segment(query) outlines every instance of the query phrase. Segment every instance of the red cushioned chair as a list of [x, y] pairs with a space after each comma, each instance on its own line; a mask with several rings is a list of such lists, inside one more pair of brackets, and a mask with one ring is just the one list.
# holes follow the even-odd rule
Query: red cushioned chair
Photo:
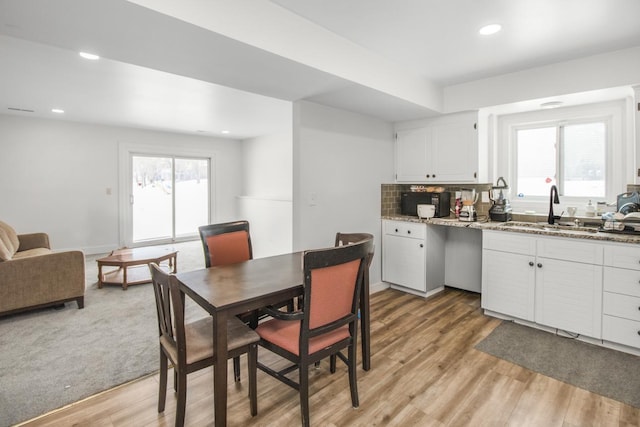
[[[213, 324], [211, 316], [185, 324], [184, 312], [185, 294], [181, 291], [174, 275], [169, 275], [154, 263], [149, 264], [155, 297], [159, 331], [160, 353], [160, 368], [158, 412], [164, 412], [165, 406], [167, 385], [168, 361], [174, 366], [174, 388], [177, 393], [177, 402], [175, 423], [176, 427], [184, 425], [186, 408], [187, 374], [214, 365]], [[260, 336], [239, 319], [231, 317], [228, 321], [227, 328], [229, 357], [238, 358], [242, 354], [247, 353], [250, 409], [252, 415], [257, 415], [257, 387], [256, 382], [257, 344]]]
[[[361, 292], [360, 305], [360, 318], [362, 339], [361, 337], [362, 349], [363, 369], [366, 371], [370, 370], [370, 330], [369, 326], [370, 322], [370, 304], [369, 295], [370, 291], [369, 274], [370, 267], [373, 259], [375, 248], [374, 244], [367, 258], [367, 267], [365, 270]], [[335, 239], [335, 246], [340, 246], [352, 244], [369, 239], [373, 241], [373, 235], [368, 233], [345, 233], [337, 232]], [[335, 356], [332, 360], [333, 365], [335, 365]]]
[[[369, 254], [373, 248], [373, 240], [366, 240], [355, 244], [331, 248], [307, 251], [303, 254], [304, 276], [304, 301], [303, 310], [291, 313], [281, 312], [271, 307], [265, 310], [275, 318], [260, 324], [256, 329], [261, 338], [259, 345], [291, 361], [293, 365], [277, 371], [258, 362], [259, 369], [299, 391], [303, 426], [309, 426], [309, 395], [308, 372], [309, 365], [329, 356], [337, 355], [348, 366], [351, 397], [353, 407], [359, 407], [356, 378], [356, 356], [358, 312], [358, 301]], [[299, 369], [299, 382], [293, 381], [284, 375]], [[341, 353], [347, 348], [347, 356]]]
[[[205, 259], [205, 264], [207, 268], [237, 263], [247, 261], [253, 259], [252, 245], [249, 226], [249, 222], [245, 220], [238, 221], [206, 225], [199, 227], [199, 232], [203, 246]], [[238, 318], [253, 328], [257, 326], [259, 319], [266, 317], [265, 313], [259, 312], [249, 312], [238, 315]], [[236, 382], [240, 381], [240, 363], [239, 358], [234, 358], [234, 377]], [[293, 311], [293, 302], [289, 301], [277, 306], [288, 305], [291, 311]]]

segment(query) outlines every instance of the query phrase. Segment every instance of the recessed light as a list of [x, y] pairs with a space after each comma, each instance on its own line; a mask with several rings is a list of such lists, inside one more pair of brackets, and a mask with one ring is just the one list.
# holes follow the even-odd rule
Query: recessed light
[[64, 112], [64, 110], [56, 108], [53, 108], [51, 111], [51, 112], [59, 114], [63, 114]]
[[550, 101], [552, 102], [547, 102], [540, 104], [540, 107], [544, 109], [547, 109], [556, 108], [562, 105], [563, 103], [560, 101]]
[[97, 60], [101, 57], [95, 54], [84, 52], [79, 52], [79, 55], [83, 58], [90, 60]]
[[228, 134], [231, 132], [228, 130], [222, 130], [221, 133], [224, 134]]
[[484, 26], [479, 30], [479, 34], [484, 35], [491, 35], [501, 31], [502, 27], [500, 24], [490, 24], [485, 26]]

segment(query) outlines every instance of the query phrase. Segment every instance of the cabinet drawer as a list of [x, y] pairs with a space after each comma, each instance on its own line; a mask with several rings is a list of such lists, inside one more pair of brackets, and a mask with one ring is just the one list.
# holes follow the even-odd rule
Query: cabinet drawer
[[540, 257], [591, 264], [602, 265], [603, 261], [603, 249], [601, 245], [588, 242], [579, 241], [578, 239], [569, 239], [563, 238], [559, 239], [549, 238], [539, 238], [537, 244], [537, 255]]
[[384, 221], [384, 233], [386, 234], [419, 239], [426, 239], [426, 224], [406, 222], [400, 221]]
[[629, 320], [607, 315], [603, 315], [603, 339], [609, 341], [637, 348], [640, 348], [640, 322]]
[[604, 290], [606, 291], [618, 293], [638, 297], [640, 297], [640, 271], [608, 267], [604, 267]]
[[636, 245], [628, 244], [626, 245], [612, 245], [604, 247], [604, 265], [630, 269], [640, 270], [640, 249]]
[[610, 315], [640, 322], [640, 298], [608, 292], [604, 292], [603, 297], [603, 313]]
[[514, 253], [526, 255], [535, 255], [536, 242], [535, 238], [518, 233], [510, 232], [502, 232], [489, 230], [485, 230], [483, 233], [483, 249], [489, 249], [504, 252]]

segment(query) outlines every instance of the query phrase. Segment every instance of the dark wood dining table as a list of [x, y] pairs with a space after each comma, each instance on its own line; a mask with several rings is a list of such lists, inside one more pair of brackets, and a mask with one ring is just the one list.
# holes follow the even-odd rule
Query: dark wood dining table
[[[231, 316], [257, 309], [291, 299], [303, 294], [303, 271], [302, 252], [294, 253], [255, 259], [239, 263], [196, 270], [176, 274], [182, 290], [213, 317], [214, 325], [214, 334], [213, 338], [216, 356], [213, 381], [214, 393], [215, 426], [226, 426], [227, 404], [227, 319]], [[368, 288], [362, 301], [361, 310], [363, 337], [363, 364], [368, 371], [370, 365], [369, 332]]]

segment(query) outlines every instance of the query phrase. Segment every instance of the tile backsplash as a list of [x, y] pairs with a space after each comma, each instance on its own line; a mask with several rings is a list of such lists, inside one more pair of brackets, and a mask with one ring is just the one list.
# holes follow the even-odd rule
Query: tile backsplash
[[[381, 216], [395, 216], [400, 215], [400, 193], [407, 192], [411, 191], [411, 186], [416, 185], [426, 185], [424, 184], [381, 184]], [[436, 184], [440, 187], [444, 187], [444, 191], [451, 191], [451, 207], [455, 206], [455, 192], [464, 188], [468, 189], [473, 187], [479, 194], [483, 191], [490, 191], [492, 188], [492, 184]], [[476, 208], [479, 218], [487, 216], [492, 203], [485, 203], [481, 202], [481, 194], [479, 200], [476, 204]], [[542, 214], [538, 215], [532, 215], [518, 214], [514, 213], [514, 220], [525, 221], [537, 221], [541, 218], [544, 219]], [[633, 191], [640, 192], [640, 185], [636, 184], [628, 184], [626, 191], [629, 192]]]
[[[381, 216], [393, 216], [400, 215], [400, 194], [403, 192], [410, 192], [412, 185], [426, 185], [424, 184], [381, 184]], [[480, 194], [479, 199], [475, 206], [479, 217], [487, 215], [492, 203], [485, 203], [481, 202], [481, 192], [491, 190], [493, 184], [436, 184], [440, 187], [444, 187], [444, 191], [451, 191], [451, 207], [455, 206], [455, 192], [463, 188], [468, 189], [474, 189]]]

